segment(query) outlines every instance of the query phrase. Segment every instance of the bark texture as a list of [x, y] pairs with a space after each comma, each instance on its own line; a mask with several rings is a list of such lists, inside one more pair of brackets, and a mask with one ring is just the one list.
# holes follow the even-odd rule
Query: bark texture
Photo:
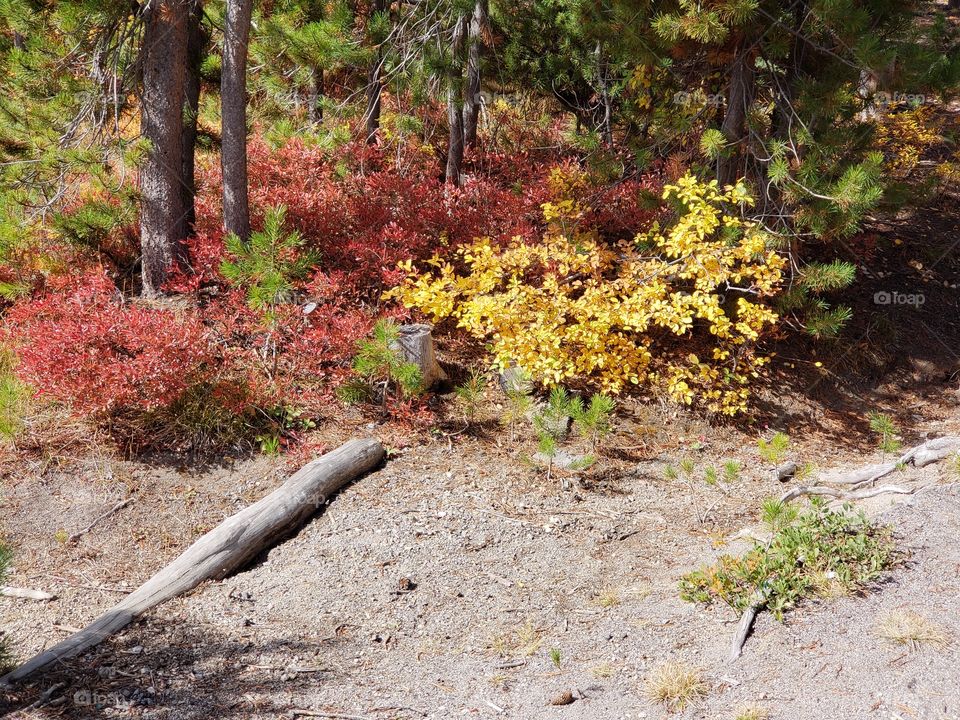
[[467, 27], [467, 18], [461, 14], [456, 21], [451, 47], [450, 67], [447, 80], [447, 101], [449, 132], [448, 149], [445, 178], [447, 183], [460, 187], [465, 142], [463, 115], [463, 83], [461, 58]]
[[183, 162], [183, 116], [188, 27], [190, 11], [189, 0], [155, 0], [147, 14], [143, 44], [142, 134], [151, 144], [140, 174], [141, 203], [140, 224], [142, 267], [142, 294], [146, 297], [158, 297], [172, 266], [184, 256], [185, 218], [182, 174]]
[[[381, 99], [383, 87], [383, 70], [385, 59], [385, 52], [382, 46], [378, 45], [368, 73], [367, 96], [367, 105], [364, 116], [367, 142], [371, 144], [376, 142], [380, 125], [381, 105]], [[372, 14], [380, 14], [386, 12], [388, 8], [388, 0], [375, 0], [372, 9]]]
[[196, 189], [195, 176], [195, 154], [198, 129], [199, 100], [201, 91], [200, 70], [204, 48], [207, 41], [202, 27], [203, 7], [202, 0], [191, 0], [187, 38], [187, 53], [183, 118], [182, 151], [182, 180], [181, 193], [184, 212], [184, 225], [183, 232], [185, 236], [193, 234], [196, 219], [195, 200]]
[[728, 145], [729, 154], [721, 158], [718, 168], [718, 178], [721, 184], [731, 184], [743, 173], [742, 162], [744, 154], [741, 147], [746, 140], [747, 130], [746, 126], [748, 112], [754, 97], [755, 75], [752, 55], [738, 47], [731, 68], [726, 100], [726, 111], [721, 129]]
[[474, 9], [469, 25], [466, 92], [464, 100], [464, 142], [466, 147], [471, 148], [476, 145], [479, 119], [482, 106], [481, 95], [481, 59], [483, 44], [483, 33], [487, 20], [487, 0], [477, 0]]
[[223, 180], [223, 209], [225, 230], [246, 240], [250, 234], [247, 163], [247, 128], [246, 115], [247, 101], [246, 78], [249, 35], [253, 0], [228, 0], [227, 6], [221, 80], [222, 124], [222, 138], [221, 161]]

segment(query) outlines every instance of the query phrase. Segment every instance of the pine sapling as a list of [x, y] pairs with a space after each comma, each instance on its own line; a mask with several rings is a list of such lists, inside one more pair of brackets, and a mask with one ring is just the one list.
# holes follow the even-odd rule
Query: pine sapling
[[899, 429], [890, 416], [876, 411], [871, 411], [868, 415], [870, 429], [878, 435], [878, 445], [881, 450], [883, 458], [888, 454], [895, 454], [901, 449], [902, 445], [898, 437]]
[[396, 348], [396, 344], [399, 338], [399, 328], [390, 320], [380, 320], [376, 324], [370, 337], [360, 340], [357, 344], [357, 352], [353, 364], [353, 370], [359, 377], [359, 381], [345, 384], [337, 392], [344, 402], [356, 402], [366, 399], [378, 399], [385, 409], [391, 390], [402, 397], [415, 397], [424, 392], [422, 372], [417, 364], [405, 361]]

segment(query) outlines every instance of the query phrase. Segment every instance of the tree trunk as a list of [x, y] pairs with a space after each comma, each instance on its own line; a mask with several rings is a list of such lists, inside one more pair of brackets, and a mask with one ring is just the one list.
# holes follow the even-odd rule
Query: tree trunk
[[[385, 60], [385, 52], [382, 44], [378, 44], [368, 75], [367, 96], [367, 105], [364, 117], [367, 143], [372, 144], [376, 142], [380, 125], [381, 103], [381, 98], [383, 87], [382, 73]], [[374, 0], [372, 14], [382, 14], [388, 9], [388, 0]]]
[[187, 62], [185, 82], [184, 121], [182, 140], [182, 179], [181, 194], [184, 211], [184, 236], [193, 235], [196, 218], [195, 201], [196, 188], [195, 177], [195, 153], [198, 130], [198, 121], [200, 90], [200, 70], [206, 39], [202, 27], [203, 7], [202, 0], [191, 0], [187, 44]]
[[246, 80], [247, 52], [253, 0], [228, 0], [227, 4], [221, 81], [222, 125], [221, 163], [223, 179], [223, 203], [224, 225], [227, 232], [233, 233], [245, 240], [250, 236], [246, 142], [247, 138], [246, 107], [247, 101]]
[[157, 0], [148, 12], [143, 43], [143, 77], [141, 129], [150, 146], [140, 176], [142, 198], [140, 220], [142, 267], [142, 293], [145, 298], [158, 296], [172, 266], [183, 257], [184, 213], [182, 190], [182, 142], [185, 72], [190, 7], [189, 0]]
[[737, 49], [731, 68], [726, 101], [726, 111], [721, 130], [730, 148], [730, 155], [721, 158], [718, 164], [718, 178], [721, 185], [734, 183], [741, 173], [741, 160], [744, 152], [740, 146], [746, 137], [746, 127], [748, 110], [753, 100], [755, 77], [752, 58], [740, 45]]
[[447, 103], [448, 109], [449, 131], [448, 151], [446, 167], [446, 182], [459, 187], [461, 182], [462, 166], [464, 151], [464, 144], [462, 68], [461, 57], [467, 22], [465, 16], [461, 15], [457, 18], [452, 41], [450, 63], [448, 72]]
[[603, 107], [603, 116], [601, 122], [601, 135], [603, 143], [608, 147], [612, 147], [613, 143], [612, 124], [612, 100], [610, 96], [608, 72], [605, 55], [603, 51], [602, 45], [598, 40], [595, 51], [597, 62], [597, 76], [600, 89], [600, 95]]
[[424, 389], [429, 389], [439, 382], [447, 379], [447, 375], [438, 362], [432, 334], [432, 326], [425, 324], [400, 325], [397, 339], [392, 348], [400, 354], [404, 361], [415, 364], [420, 368]]
[[325, 93], [325, 74], [322, 68], [317, 67], [312, 69], [312, 82], [309, 102], [310, 104], [309, 111], [310, 121], [315, 124], [322, 124], [323, 120], [323, 106], [322, 104]]
[[476, 144], [478, 123], [482, 105], [481, 100], [481, 61], [482, 35], [486, 20], [487, 11], [486, 0], [476, 0], [469, 27], [467, 69], [467, 79], [466, 96], [464, 100], [464, 140], [466, 147], [473, 148]]
[[227, 519], [195, 542], [172, 562], [91, 624], [37, 655], [0, 679], [0, 689], [6, 689], [55, 664], [93, 647], [131, 623], [137, 616], [167, 600], [186, 592], [208, 579], [218, 580], [245, 566], [262, 552], [297, 529], [331, 500], [332, 496], [352, 480], [376, 467], [384, 459], [385, 451], [376, 439], [350, 441], [305, 466], [277, 489], [254, 504]]

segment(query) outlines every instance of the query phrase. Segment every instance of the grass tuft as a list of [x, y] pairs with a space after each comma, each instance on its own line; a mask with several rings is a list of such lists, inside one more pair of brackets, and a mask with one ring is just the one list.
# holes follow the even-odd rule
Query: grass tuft
[[947, 630], [936, 623], [909, 609], [895, 609], [879, 615], [876, 622], [876, 631], [878, 635], [899, 645], [906, 645], [913, 651], [925, 646], [940, 650], [945, 649], [950, 643], [951, 638]]
[[703, 678], [701, 670], [687, 663], [681, 661], [665, 663], [651, 672], [646, 681], [645, 695], [652, 702], [664, 705], [671, 711], [679, 712], [685, 709], [688, 705], [705, 697], [708, 691], [708, 686]]

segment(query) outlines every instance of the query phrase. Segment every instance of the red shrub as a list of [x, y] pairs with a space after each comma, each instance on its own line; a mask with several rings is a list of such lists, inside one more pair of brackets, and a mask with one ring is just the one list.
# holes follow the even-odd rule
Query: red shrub
[[103, 414], [129, 408], [152, 410], [173, 403], [191, 383], [202, 380], [211, 355], [203, 325], [192, 315], [124, 303], [114, 284], [102, 274], [89, 272], [82, 275], [59, 278], [34, 299], [16, 304], [7, 314], [8, 336], [16, 348], [20, 361], [16, 372], [42, 395], [69, 404], [80, 414]]

